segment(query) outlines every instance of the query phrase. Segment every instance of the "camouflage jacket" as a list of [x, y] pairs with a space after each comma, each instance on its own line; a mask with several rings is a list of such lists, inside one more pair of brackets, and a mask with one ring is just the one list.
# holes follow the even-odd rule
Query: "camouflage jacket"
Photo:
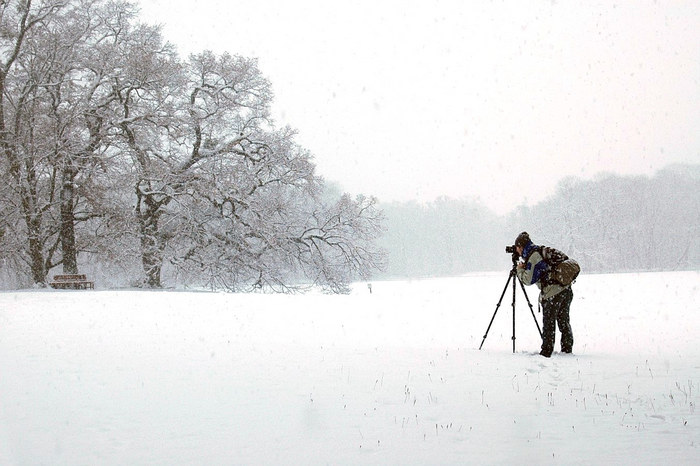
[[565, 289], [568, 288], [557, 283], [551, 283], [547, 278], [549, 267], [542, 257], [536, 246], [530, 243], [523, 252], [523, 257], [527, 259], [524, 268], [518, 268], [516, 273], [518, 278], [527, 286], [536, 284], [540, 290], [540, 302], [551, 298]]

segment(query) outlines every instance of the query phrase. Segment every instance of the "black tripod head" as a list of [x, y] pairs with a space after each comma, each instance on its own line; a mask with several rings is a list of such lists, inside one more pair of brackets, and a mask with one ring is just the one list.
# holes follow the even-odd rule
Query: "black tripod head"
[[517, 267], [518, 261], [520, 257], [520, 256], [517, 252], [513, 252], [512, 255], [512, 268], [511, 273], [514, 273]]

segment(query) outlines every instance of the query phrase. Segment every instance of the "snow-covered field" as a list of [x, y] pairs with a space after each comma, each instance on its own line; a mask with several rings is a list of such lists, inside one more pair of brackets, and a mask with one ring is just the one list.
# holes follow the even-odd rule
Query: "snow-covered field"
[[[0, 465], [272, 464], [698, 464], [700, 460], [700, 416], [696, 409], [700, 387], [700, 274], [696, 272], [601, 275], [582, 275], [573, 289], [572, 324], [576, 341], [573, 355], [554, 354], [551, 359], [540, 358], [537, 328], [519, 288], [517, 296], [516, 353], [512, 354], [512, 296], [509, 288], [482, 350], [478, 349], [508, 275], [494, 274], [403, 282], [373, 282], [371, 295], [366, 283], [356, 285], [351, 295], [242, 295], [204, 292], [70, 291], [7, 292], [0, 294]], [[536, 288], [526, 289], [535, 304]]]

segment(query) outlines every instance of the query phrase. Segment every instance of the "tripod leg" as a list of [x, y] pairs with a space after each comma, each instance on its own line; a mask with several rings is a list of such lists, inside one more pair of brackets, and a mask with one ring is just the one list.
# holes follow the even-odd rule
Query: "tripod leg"
[[518, 279], [519, 282], [527, 303], [529, 307], [531, 314], [536, 325], [541, 338], [543, 338], [543, 335], [540, 327], [536, 317], [534, 313], [533, 307], [530, 301], [526, 291], [523, 282]]
[[501, 295], [496, 306], [496, 308], [493, 314], [489, 324], [483, 337], [479, 350], [481, 349], [487, 337], [496, 315], [501, 305], [504, 296], [508, 288], [510, 281], [514, 276], [512, 272], [509, 275], [508, 279]]
[[513, 293], [512, 302], [512, 339], [513, 353], [515, 353], [515, 349], [516, 345], [515, 343], [516, 337], [516, 317], [515, 313], [516, 305], [516, 281], [519, 281], [512, 272], [511, 276], [513, 276], [512, 295]]

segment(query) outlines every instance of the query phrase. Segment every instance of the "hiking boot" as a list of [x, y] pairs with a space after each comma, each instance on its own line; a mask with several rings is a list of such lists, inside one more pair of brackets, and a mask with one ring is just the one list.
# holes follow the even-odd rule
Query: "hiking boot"
[[542, 351], [539, 353], [542, 357], [543, 356], [547, 358], [550, 358], [551, 357], [551, 353], [552, 352], [548, 353], [544, 351]]
[[572, 353], [572, 349], [562, 349], [562, 353], [569, 354], [571, 354]]

